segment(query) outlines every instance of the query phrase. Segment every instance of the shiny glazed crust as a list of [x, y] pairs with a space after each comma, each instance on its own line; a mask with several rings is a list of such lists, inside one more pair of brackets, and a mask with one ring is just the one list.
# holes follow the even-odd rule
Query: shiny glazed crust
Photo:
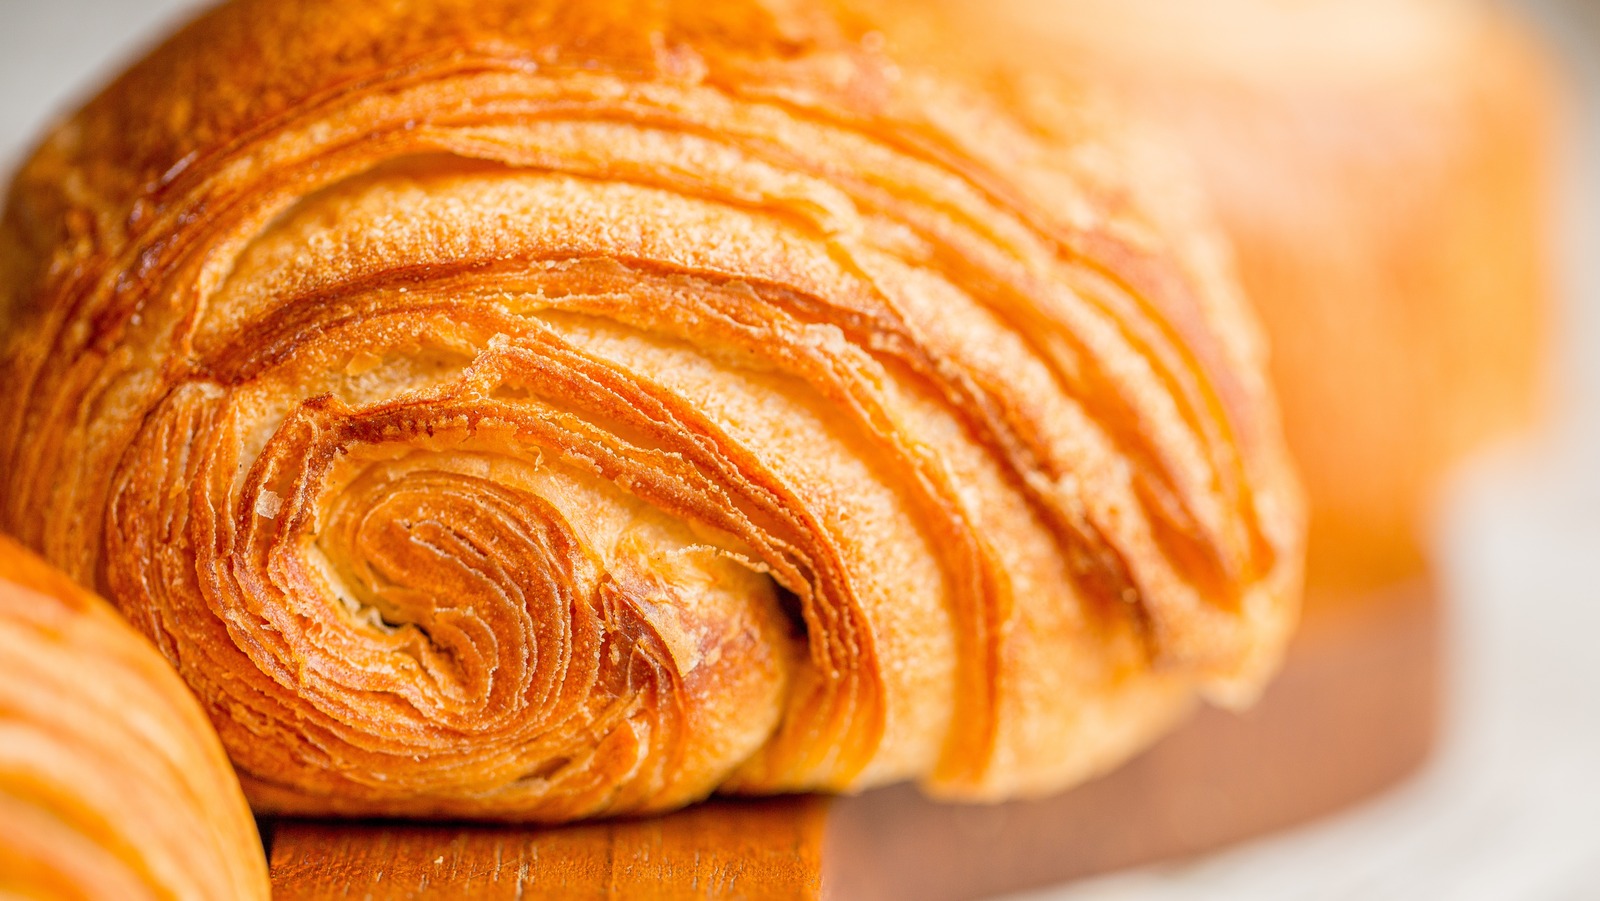
[[197, 21], [139, 64], [48, 139], [13, 185], [0, 248], [9, 346], [0, 392], [0, 524], [112, 598], [165, 651], [204, 702], [259, 808], [323, 813], [433, 815], [549, 821], [670, 808], [713, 791], [849, 790], [911, 777], [943, 796], [986, 800], [1058, 789], [1117, 763], [1171, 723], [1197, 691], [1230, 704], [1248, 702], [1275, 666], [1296, 611], [1303, 525], [1264, 374], [1264, 352], [1185, 182], [1090, 99], [995, 73], [914, 15], [869, 19], [815, 2], [307, 2], [234, 2]]
[[0, 537], [0, 896], [24, 898], [95, 899], [267, 899], [267, 866], [254, 821], [221, 745], [198, 705], [165, 661], [110, 608], [10, 540]]

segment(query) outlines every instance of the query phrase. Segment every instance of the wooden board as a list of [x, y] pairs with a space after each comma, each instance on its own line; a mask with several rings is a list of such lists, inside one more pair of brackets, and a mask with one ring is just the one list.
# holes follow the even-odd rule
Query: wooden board
[[1425, 759], [1436, 733], [1440, 683], [1439, 610], [1424, 582], [1416, 582], [1357, 597], [1313, 599], [1288, 663], [1260, 705], [1243, 717], [1206, 709], [1178, 732], [1116, 773], [1052, 799], [987, 806], [931, 804], [906, 786], [841, 799], [791, 798], [751, 801], [720, 800], [669, 816], [558, 828], [281, 821], [267, 826], [276, 899], [576, 898], [639, 897], [966, 899], [1040, 886], [1149, 861], [1192, 854], [1315, 818], [1372, 794], [1408, 774]]
[[747, 801], [718, 801], [659, 818], [592, 823], [556, 829], [402, 824], [353, 826], [343, 823], [278, 823], [272, 845], [274, 899], [347, 899], [462, 898], [485, 899], [643, 897], [686, 898], [814, 898], [820, 895], [829, 801], [818, 796]]

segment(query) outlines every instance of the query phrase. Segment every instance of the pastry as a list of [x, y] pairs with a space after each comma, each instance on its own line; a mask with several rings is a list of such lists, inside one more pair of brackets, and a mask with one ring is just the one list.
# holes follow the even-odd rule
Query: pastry
[[1196, 696], [1245, 705], [1271, 675], [1296, 616], [1304, 525], [1264, 369], [1265, 350], [1191, 184], [1086, 86], [1065, 93], [999, 69], [911, 12], [868, 15], [822, 2], [241, 1], [204, 15], [136, 65], [46, 139], [15, 181], [0, 235], [0, 312], [8, 334], [0, 386], [0, 526], [103, 592], [165, 652], [207, 708], [260, 811], [557, 821], [672, 808], [713, 792], [847, 791], [910, 778], [938, 797], [987, 800], [1052, 792], [1113, 766], [1170, 726]]
[[1015, 57], [1064, 63], [1118, 89], [1120, 105], [1164, 130], [1191, 159], [1236, 250], [1242, 284], [1264, 319], [1273, 352], [1271, 373], [1284, 410], [1285, 431], [1311, 500], [1310, 583], [1342, 592], [1414, 577], [1421, 570], [1426, 520], [1444, 476], [1468, 454], [1536, 420], [1550, 285], [1551, 162], [1556, 93], [1543, 55], [1521, 26], [1493, 5], [1472, 0], [1213, 0], [1079, 0], [1075, 2], [946, 0], [965, 34], [989, 37]]
[[165, 660], [108, 606], [11, 541], [0, 536], [0, 895], [13, 899], [267, 899], [267, 871], [261, 843], [241, 788], [205, 715]]

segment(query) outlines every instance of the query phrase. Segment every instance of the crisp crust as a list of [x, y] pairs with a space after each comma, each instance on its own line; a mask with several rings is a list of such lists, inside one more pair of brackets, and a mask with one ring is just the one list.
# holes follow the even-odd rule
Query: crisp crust
[[12, 329], [0, 417], [1, 524], [107, 594], [161, 645], [208, 707], [257, 805], [284, 810], [557, 820], [673, 807], [713, 791], [847, 790], [909, 777], [944, 795], [989, 799], [1056, 789], [1111, 766], [1168, 726], [1196, 691], [1246, 701], [1275, 667], [1297, 608], [1303, 526], [1254, 329], [1187, 187], [1094, 101], [936, 50], [944, 37], [906, 16], [846, 14], [820, 3], [350, 2], [230, 3], [183, 30], [48, 139], [14, 184], [4, 227]]

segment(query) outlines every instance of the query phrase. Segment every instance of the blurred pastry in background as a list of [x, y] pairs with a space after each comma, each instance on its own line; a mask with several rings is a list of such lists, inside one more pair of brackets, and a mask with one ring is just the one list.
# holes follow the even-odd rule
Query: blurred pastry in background
[[1239, 274], [1270, 332], [1273, 376], [1282, 402], [1286, 433], [1313, 505], [1308, 579], [1313, 590], [1359, 591], [1422, 573], [1422, 529], [1443, 474], [1470, 452], [1531, 423], [1536, 418], [1550, 295], [1551, 161], [1556, 91], [1541, 51], [1518, 23], [1492, 5], [1461, 0], [1076, 0], [946, 0], [968, 31], [1004, 42], [1015, 59], [1051, 59], [1064, 68], [1088, 68], [1116, 86], [1124, 103], [1188, 151], [1234, 244]]

